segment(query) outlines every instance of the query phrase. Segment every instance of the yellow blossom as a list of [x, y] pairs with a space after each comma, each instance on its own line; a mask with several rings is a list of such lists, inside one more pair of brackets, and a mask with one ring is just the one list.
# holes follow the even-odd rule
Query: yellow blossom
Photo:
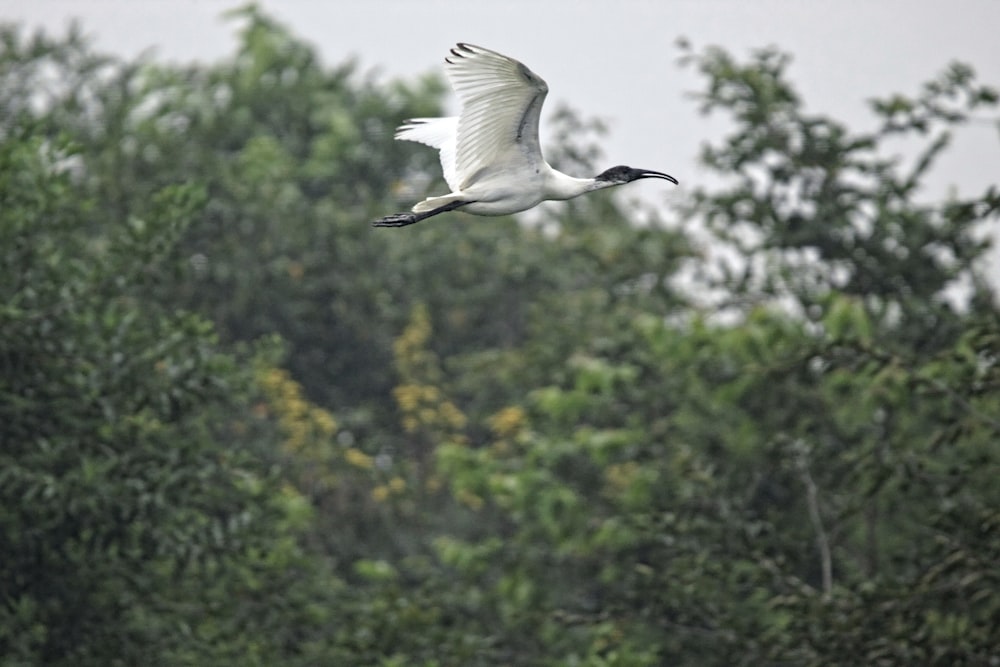
[[420, 399], [420, 387], [417, 385], [408, 384], [406, 385], [401, 385], [395, 388], [393, 393], [401, 409], [405, 412], [413, 411], [419, 403]]
[[402, 419], [402, 423], [404, 430], [408, 433], [412, 433], [416, 431], [419, 427], [419, 423], [414, 417], [407, 416]]
[[370, 469], [373, 467], [374, 461], [372, 457], [354, 447], [346, 449], [344, 456], [348, 463], [362, 469]]
[[326, 435], [331, 435], [335, 432], [337, 425], [335, 420], [329, 412], [321, 408], [314, 408], [312, 412], [312, 419], [321, 432]]
[[446, 402], [441, 407], [441, 412], [447, 424], [454, 429], [462, 429], [466, 424], [467, 420], [464, 414], [451, 402]]
[[518, 406], [510, 406], [504, 408], [492, 416], [489, 421], [491, 430], [500, 438], [508, 437], [514, 435], [523, 427], [526, 420], [526, 416], [524, 410]]

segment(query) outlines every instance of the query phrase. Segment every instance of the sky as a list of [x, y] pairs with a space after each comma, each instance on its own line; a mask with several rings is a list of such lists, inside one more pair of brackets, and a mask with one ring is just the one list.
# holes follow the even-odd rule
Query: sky
[[[681, 189], [670, 192], [657, 180], [634, 183], [630, 192], [653, 203], [668, 204], [688, 186], [713, 182], [695, 159], [702, 144], [718, 140], [726, 126], [723, 120], [701, 118], [691, 95], [701, 83], [693, 71], [678, 67], [677, 38], [686, 38], [696, 49], [715, 44], [743, 57], [754, 48], [773, 45], [794, 56], [789, 73], [810, 111], [833, 116], [857, 131], [875, 126], [865, 100], [896, 92], [912, 95], [953, 60], [973, 65], [981, 81], [1000, 88], [1000, 0], [747, 0], [513, 0], [502, 2], [463, 0], [259, 0], [258, 5], [316, 47], [328, 66], [354, 58], [363, 72], [382, 77], [410, 77], [439, 69], [449, 48], [459, 40], [481, 45], [519, 59], [549, 82], [548, 113], [564, 102], [583, 115], [605, 120], [611, 132], [602, 140], [607, 165], [622, 164], [664, 171], [681, 179]], [[245, 2], [193, 0], [0, 0], [0, 19], [59, 33], [75, 17], [100, 49], [130, 57], [152, 50], [154, 58], [181, 62], [217, 60], [234, 53], [236, 23], [222, 19], [224, 12]], [[939, 163], [925, 196], [937, 199], [952, 191], [974, 196], [1000, 177], [1000, 142], [996, 127], [981, 125], [958, 132], [952, 147]], [[542, 144], [546, 139], [543, 113]]]

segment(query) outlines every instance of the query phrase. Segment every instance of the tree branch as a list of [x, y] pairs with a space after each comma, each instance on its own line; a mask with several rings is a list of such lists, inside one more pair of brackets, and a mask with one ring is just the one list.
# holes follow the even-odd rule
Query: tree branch
[[811, 475], [808, 464], [808, 454], [806, 449], [803, 445], [797, 450], [796, 465], [806, 490], [806, 500], [811, 522], [816, 533], [816, 543], [820, 555], [822, 582], [822, 588], [824, 596], [829, 596], [832, 591], [832, 558], [828, 539], [823, 524], [818, 501], [818, 488]]

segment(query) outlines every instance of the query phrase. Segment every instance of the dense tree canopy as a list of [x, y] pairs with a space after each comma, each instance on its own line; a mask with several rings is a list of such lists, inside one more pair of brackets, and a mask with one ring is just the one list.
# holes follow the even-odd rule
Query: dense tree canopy
[[[682, 62], [701, 74], [700, 111], [728, 116], [728, 133], [704, 148], [703, 161], [722, 184], [692, 191], [677, 211], [642, 210], [602, 193], [543, 211], [540, 225], [451, 214], [405, 230], [372, 230], [367, 222], [434, 187], [422, 175], [438, 172], [433, 151], [391, 140], [400, 119], [439, 113], [446, 91], [438, 78], [375, 84], [353, 64], [330, 67], [305, 43], [252, 7], [234, 15], [242, 27], [237, 52], [218, 63], [181, 66], [100, 55], [76, 31], [59, 38], [0, 26], [0, 665], [66, 665], [980, 665], [1000, 660], [1000, 356], [1000, 310], [981, 263], [1000, 210], [1000, 184], [975, 197], [928, 202], [920, 186], [955, 132], [971, 117], [996, 119], [998, 94], [955, 63], [913, 96], [895, 94], [872, 101], [873, 129], [861, 132], [807, 108], [787, 76], [788, 56], [770, 48], [741, 59], [720, 49], [683, 49]], [[553, 159], [587, 170], [597, 151], [582, 137], [602, 128], [564, 109], [557, 117]], [[692, 224], [706, 229], [727, 260], [717, 267], [680, 230]], [[693, 267], [716, 297], [711, 307], [677, 275]], [[911, 162], [887, 154], [885, 142], [903, 137], [920, 147]]]

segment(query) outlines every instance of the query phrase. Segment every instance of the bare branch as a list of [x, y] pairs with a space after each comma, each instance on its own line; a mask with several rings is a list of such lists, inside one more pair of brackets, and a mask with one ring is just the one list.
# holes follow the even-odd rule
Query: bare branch
[[797, 449], [796, 465], [803, 483], [806, 489], [806, 500], [811, 522], [816, 533], [816, 543], [820, 556], [822, 580], [822, 589], [825, 596], [829, 596], [832, 591], [832, 558], [828, 538], [824, 528], [820, 511], [818, 496], [818, 488], [810, 473], [808, 462], [808, 451], [804, 444]]

